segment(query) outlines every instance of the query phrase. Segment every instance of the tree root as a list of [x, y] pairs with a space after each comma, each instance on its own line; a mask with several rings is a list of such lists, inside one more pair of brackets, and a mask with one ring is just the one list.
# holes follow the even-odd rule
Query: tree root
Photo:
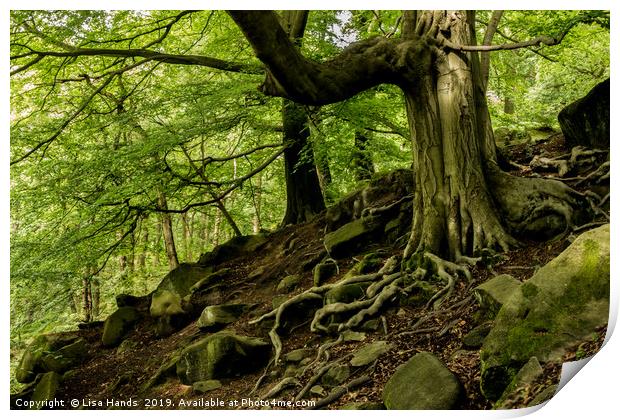
[[[470, 285], [472, 278], [470, 271], [464, 266], [444, 260], [433, 254], [425, 251], [424, 257], [432, 262], [433, 266], [433, 271], [438, 277], [446, 282], [445, 286], [429, 299], [427, 303], [427, 308], [434, 306], [436, 309], [444, 301], [452, 295], [459, 274], [463, 275], [467, 280]], [[477, 259], [464, 259], [464, 261], [477, 261]]]
[[297, 379], [293, 377], [286, 377], [283, 379], [274, 386], [266, 393], [260, 397], [262, 401], [275, 396], [283, 390], [290, 387], [297, 386], [301, 385]]
[[402, 204], [403, 202], [408, 201], [413, 199], [413, 194], [405, 196], [398, 200], [390, 204], [383, 206], [384, 207], [367, 208], [362, 211], [361, 218], [366, 217], [372, 215], [376, 215], [387, 212]]
[[348, 354], [330, 363], [323, 364], [315, 374], [310, 378], [306, 384], [298, 394], [294, 397], [294, 402], [301, 400], [317, 381], [332, 367], [336, 365], [344, 360], [350, 356]]
[[370, 381], [370, 375], [363, 375], [348, 382], [347, 384], [335, 387], [326, 397], [316, 402], [315, 406], [308, 407], [308, 409], [318, 409], [328, 405], [336, 401], [347, 393], [351, 390], [356, 388]]

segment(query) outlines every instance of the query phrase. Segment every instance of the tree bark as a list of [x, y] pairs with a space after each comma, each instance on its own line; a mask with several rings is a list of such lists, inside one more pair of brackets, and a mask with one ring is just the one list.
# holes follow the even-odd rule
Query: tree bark
[[[487, 46], [492, 44], [493, 38], [497, 30], [499, 23], [503, 14], [503, 10], [496, 10], [492, 12], [491, 18], [487, 26], [483, 40], [482, 46], [483, 45]], [[482, 85], [485, 92], [486, 92], [488, 84], [490, 65], [490, 61], [491, 57], [489, 52], [482, 52], [480, 60], [481, 60], [481, 69]]]

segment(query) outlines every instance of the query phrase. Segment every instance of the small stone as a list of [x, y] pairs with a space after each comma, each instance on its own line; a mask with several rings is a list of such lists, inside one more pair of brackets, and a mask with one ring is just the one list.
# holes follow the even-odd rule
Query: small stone
[[488, 318], [494, 318], [495, 316], [506, 301], [513, 295], [515, 291], [519, 289], [521, 285], [520, 281], [509, 275], [504, 274], [495, 277], [480, 285], [473, 290], [474, 295], [479, 303], [481, 310], [487, 313]]
[[467, 348], [472, 349], [479, 349], [482, 345], [492, 326], [492, 322], [486, 322], [475, 327], [468, 333], [462, 338], [463, 345]]
[[290, 275], [285, 277], [281, 280], [275, 290], [279, 293], [287, 293], [293, 291], [300, 283], [303, 278], [299, 275]]
[[205, 330], [215, 330], [220, 329], [227, 325], [236, 321], [243, 313], [247, 309], [248, 305], [242, 304], [225, 304], [223, 305], [214, 305], [206, 307], [201, 314], [197, 322], [198, 327]]
[[380, 328], [381, 324], [380, 320], [377, 318], [373, 319], [371, 319], [363, 323], [360, 329], [364, 331], [372, 332], [376, 331]]
[[349, 330], [346, 331], [342, 333], [342, 334], [344, 342], [357, 341], [364, 341], [367, 335], [363, 332], [357, 332]]
[[374, 362], [376, 360], [382, 355], [391, 349], [392, 346], [385, 341], [376, 341], [365, 346], [356, 351], [351, 362], [351, 366], [357, 367], [364, 366]]
[[367, 401], [365, 402], [354, 402], [348, 403], [339, 408], [342, 410], [385, 410], [385, 406], [381, 403]]
[[54, 372], [48, 372], [43, 375], [40, 380], [36, 386], [32, 395], [31, 402], [35, 403], [33, 406], [34, 409], [38, 409], [42, 408], [43, 404], [47, 401], [53, 400], [56, 394], [56, 392], [60, 383], [61, 377], [58, 373]]
[[335, 262], [330, 260], [326, 262], [317, 264], [313, 271], [313, 276], [314, 286], [321, 286], [328, 279], [337, 273], [337, 266]]
[[335, 365], [330, 368], [321, 378], [321, 384], [328, 386], [336, 386], [341, 384], [345, 382], [350, 375], [350, 368], [346, 365]]
[[325, 396], [326, 394], [325, 390], [322, 386], [318, 385], [315, 385], [309, 389], [310, 394], [315, 395], [321, 397]]
[[292, 350], [291, 352], [284, 354], [283, 358], [285, 362], [297, 363], [310, 356], [316, 351], [312, 349], [303, 348]]
[[426, 351], [415, 355], [407, 362], [399, 367], [386, 384], [383, 393], [384, 404], [388, 409], [397, 410], [416, 410], [425, 409], [444, 410], [453, 408], [461, 393], [461, 386], [458, 380], [436, 356]]
[[220, 388], [222, 385], [220, 381], [218, 380], [207, 380], [205, 381], [201, 381], [193, 383], [192, 387], [194, 392], [200, 393], [204, 393]]

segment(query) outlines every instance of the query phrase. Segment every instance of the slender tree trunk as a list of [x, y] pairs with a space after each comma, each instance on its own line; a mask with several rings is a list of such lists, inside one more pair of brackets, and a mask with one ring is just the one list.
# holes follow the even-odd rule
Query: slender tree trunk
[[261, 210], [262, 188], [262, 173], [260, 173], [255, 177], [256, 181], [254, 185], [253, 198], [255, 213], [253, 219], [253, 233], [258, 234], [261, 229]]
[[82, 283], [82, 303], [83, 321], [87, 323], [93, 321], [92, 312], [92, 307], [91, 284], [91, 278], [90, 274], [83, 278]]
[[90, 290], [91, 288], [91, 317], [94, 321], [99, 315], [100, 310], [101, 282], [97, 276], [93, 276], [91, 279]]
[[[174, 238], [173, 231], [172, 220], [169, 213], [161, 213], [162, 229], [166, 253], [170, 270], [177, 268], [179, 264]], [[166, 199], [164, 193], [159, 193], [158, 198], [158, 207], [163, 210], [167, 210], [168, 208]]]
[[[494, 10], [492, 14], [491, 18], [487, 26], [483, 40], [482, 45], [492, 45], [493, 38], [497, 30], [499, 23], [503, 14], [503, 10]], [[486, 52], [482, 52], [480, 60], [481, 60], [481, 70], [482, 86], [484, 91], [487, 91], [491, 58], [490, 53]]]
[[192, 232], [191, 225], [192, 219], [188, 220], [188, 216], [186, 212], [185, 214], [183, 214], [181, 219], [183, 226], [183, 238], [185, 253], [185, 260], [190, 261], [193, 259], [192, 252]]
[[354, 146], [355, 150], [353, 156], [352, 162], [354, 167], [354, 176], [357, 181], [368, 179], [374, 174], [374, 166], [370, 152], [368, 149], [368, 144], [369, 140], [365, 133], [360, 130], [355, 130]]
[[209, 214], [206, 210], [202, 215], [202, 234], [201, 238], [202, 240], [202, 244], [201, 249], [207, 249], [209, 244], [210, 238], [210, 219]]
[[146, 267], [146, 258], [148, 250], [149, 240], [149, 228], [147, 222], [147, 217], [143, 217], [141, 224], [142, 236], [141, 240], [142, 244], [141, 252], [139, 254], [137, 258], [137, 266], [140, 271], [144, 271]]

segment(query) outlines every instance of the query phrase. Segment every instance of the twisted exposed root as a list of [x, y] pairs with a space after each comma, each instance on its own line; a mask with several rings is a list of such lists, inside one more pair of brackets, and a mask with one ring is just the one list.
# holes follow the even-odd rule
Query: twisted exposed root
[[310, 389], [323, 375], [325, 373], [332, 367], [343, 361], [345, 359], [350, 356], [348, 354], [330, 363], [323, 364], [313, 376], [309, 380], [299, 393], [294, 397], [294, 402], [296, 402], [303, 398]]
[[387, 212], [399, 206], [404, 202], [413, 199], [413, 194], [411, 194], [402, 197], [402, 198], [394, 202], [382, 207], [367, 208], [362, 211], [361, 217], [366, 217], [372, 215], [376, 215]]
[[[439, 307], [441, 303], [451, 296], [454, 290], [459, 274], [465, 277], [470, 285], [472, 278], [471, 273], [466, 267], [443, 259], [429, 252], [425, 252], [423, 256], [433, 263], [434, 273], [441, 279], [445, 281], [446, 285], [431, 297], [427, 303], [427, 308], [432, 306]], [[464, 259], [464, 261], [477, 261], [474, 259]]]
[[279, 393], [286, 388], [297, 386], [301, 385], [297, 379], [293, 377], [286, 377], [272, 387], [269, 391], [260, 397], [260, 399], [264, 400], [275, 396]]
[[369, 375], [364, 375], [350, 381], [346, 384], [335, 387], [326, 397], [316, 402], [316, 404], [312, 406], [308, 406], [307, 409], [316, 409], [321, 408], [330, 404], [334, 402], [340, 398], [351, 390], [356, 388], [371, 380]]

